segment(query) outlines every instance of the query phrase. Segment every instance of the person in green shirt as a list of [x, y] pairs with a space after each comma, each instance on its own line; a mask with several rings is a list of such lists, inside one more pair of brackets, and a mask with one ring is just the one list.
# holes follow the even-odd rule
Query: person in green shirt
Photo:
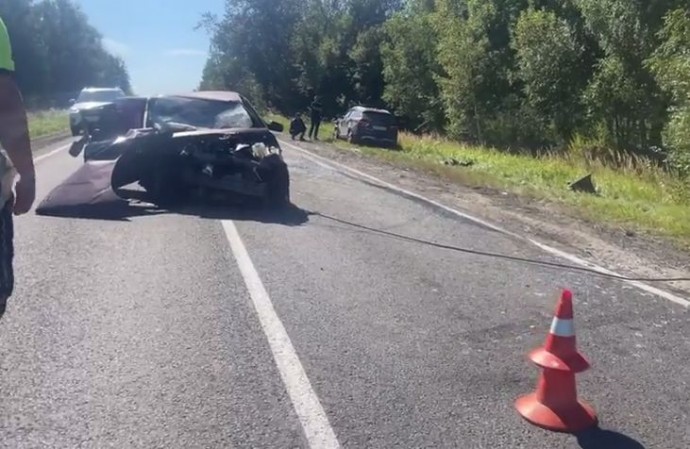
[[[27, 115], [22, 96], [14, 78], [15, 66], [9, 34], [4, 22], [0, 16], [0, 145], [3, 150], [0, 154], [0, 317], [5, 311], [7, 300], [13, 293], [14, 287], [13, 259], [14, 253], [13, 239], [14, 233], [13, 215], [26, 214], [31, 208], [35, 199], [35, 172], [29, 136]], [[13, 185], [17, 173], [20, 179]]]

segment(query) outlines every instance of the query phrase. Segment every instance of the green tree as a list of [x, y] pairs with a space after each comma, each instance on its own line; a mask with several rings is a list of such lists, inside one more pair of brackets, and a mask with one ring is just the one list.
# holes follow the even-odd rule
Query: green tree
[[[212, 75], [216, 81], [222, 78], [214, 74], [214, 67], [228, 67], [225, 62], [231, 60], [243, 67], [243, 71], [230, 70], [236, 78], [241, 71], [243, 79], [254, 79], [267, 103], [284, 112], [289, 113], [306, 108], [315, 94], [321, 95], [325, 114], [331, 115], [354, 103], [382, 104], [383, 81], [380, 45], [383, 38], [381, 26], [401, 5], [400, 0], [291, 0], [279, 2], [277, 9], [273, 0], [229, 0], [222, 20], [207, 19], [205, 23], [214, 38], [211, 57], [214, 61], [203, 74], [202, 85], [207, 83]], [[243, 85], [239, 82], [232, 85]]]
[[387, 107], [408, 118], [412, 128], [446, 133], [451, 136], [501, 146], [541, 147], [567, 144], [573, 134], [607, 138], [611, 146], [639, 151], [664, 143], [678, 156], [686, 150], [686, 92], [678, 92], [676, 85], [684, 83], [685, 58], [681, 14], [667, 15], [672, 10], [688, 11], [687, 0], [288, 0], [277, 4], [270, 0], [228, 0], [223, 18], [209, 21], [213, 44], [200, 86], [235, 87], [285, 113], [306, 109], [314, 94], [320, 94], [326, 115], [332, 115], [356, 103]]
[[515, 96], [516, 90], [510, 79], [510, 73], [515, 63], [514, 53], [510, 47], [510, 31], [524, 5], [520, 2], [505, 0], [470, 0], [464, 1], [438, 0], [433, 22], [439, 37], [438, 58], [444, 73], [438, 79], [448, 121], [448, 129], [453, 136], [476, 139], [482, 142], [504, 142], [516, 138], [518, 101]]
[[559, 135], [568, 141], [576, 125], [576, 121], [580, 114], [580, 106], [579, 102], [584, 86], [578, 72], [579, 61], [582, 55], [582, 45], [578, 43], [575, 34], [566, 21], [557, 17], [555, 12], [531, 9], [523, 11], [515, 27], [513, 44], [518, 60], [517, 74], [524, 84], [524, 92], [529, 105], [547, 125], [553, 123]]
[[399, 114], [407, 117], [414, 129], [421, 128], [438, 132], [443, 130], [445, 119], [438, 86], [436, 79], [441, 72], [437, 57], [438, 37], [432, 26], [432, 17], [433, 5], [414, 2], [407, 10], [398, 14], [385, 24], [385, 39], [381, 48], [384, 82], [383, 100], [395, 109]]
[[88, 19], [78, 6], [69, 0], [45, 0], [38, 2], [23, 0], [0, 0], [0, 13], [8, 28], [12, 42], [17, 69], [17, 80], [30, 106], [38, 107], [59, 104], [65, 105], [67, 99], [86, 85], [118, 86], [131, 93], [130, 79], [124, 62], [104, 49], [100, 33], [88, 23]]
[[359, 33], [354, 45], [348, 54], [353, 63], [352, 79], [354, 94], [358, 102], [374, 107], [384, 107], [383, 95], [385, 82], [382, 74], [384, 69], [381, 52], [381, 47], [385, 35], [381, 25], [370, 28]]
[[36, 14], [34, 2], [24, 0], [0, 0], [0, 14], [7, 27], [12, 42], [14, 57], [16, 65], [16, 75], [19, 86], [28, 102], [32, 103], [36, 101], [38, 97], [48, 94], [49, 66], [42, 62], [46, 60], [48, 49], [38, 26], [40, 22]]
[[594, 75], [584, 97], [592, 124], [604, 123], [611, 139], [620, 147], [640, 149], [661, 143], [661, 130], [666, 119], [665, 114], [667, 98], [661, 92], [651, 73], [644, 66], [643, 61], [650, 56], [656, 41], [650, 22], [644, 19], [641, 2], [631, 2], [627, 0], [577, 0], [577, 4], [585, 20], [587, 29], [596, 40], [603, 53], [603, 57], [597, 62]]
[[647, 63], [665, 92], [672, 98], [669, 109], [670, 119], [665, 128], [665, 141], [672, 150], [672, 160], [677, 168], [685, 175], [690, 175], [690, 10], [676, 9], [667, 14], [664, 25], [658, 35], [662, 42]]
[[[278, 2], [271, 0], [227, 0], [225, 13], [222, 19], [207, 17], [204, 25], [211, 34], [212, 44], [210, 58], [216, 59], [215, 67], [228, 67], [229, 61], [243, 68], [234, 70], [230, 81], [243, 81], [246, 75], [240, 80], [235, 77], [244, 71], [260, 86], [267, 100], [281, 110], [288, 107], [296, 98], [294, 79], [296, 75], [290, 46], [295, 24], [300, 18], [301, 2], [297, 0], [285, 0]], [[202, 84], [208, 80], [203, 79]]]

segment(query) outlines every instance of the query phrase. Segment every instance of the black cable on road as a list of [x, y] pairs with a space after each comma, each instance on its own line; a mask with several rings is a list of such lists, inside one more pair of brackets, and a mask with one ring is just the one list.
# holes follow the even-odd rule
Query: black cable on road
[[606, 273], [590, 268], [538, 260], [476, 250], [438, 243], [412, 237], [363, 225], [334, 217], [318, 212], [309, 212], [309, 215], [318, 216], [341, 224], [390, 237], [439, 248], [464, 253], [507, 260], [568, 270], [584, 272], [600, 276], [626, 281], [651, 282], [667, 282], [690, 281], [690, 277], [668, 278], [654, 278], [632, 277]]

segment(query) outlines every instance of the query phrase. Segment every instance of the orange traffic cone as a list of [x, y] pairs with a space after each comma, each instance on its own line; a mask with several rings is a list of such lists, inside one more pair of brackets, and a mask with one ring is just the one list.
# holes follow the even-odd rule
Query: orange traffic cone
[[518, 413], [529, 422], [539, 427], [558, 432], [575, 433], [595, 425], [597, 421], [596, 413], [589, 405], [577, 399], [575, 375], [590, 368], [588, 361], [577, 351], [573, 315], [572, 292], [564, 289], [544, 347], [534, 350], [529, 356], [532, 361], [543, 369], [535, 392], [519, 398], [515, 403]]

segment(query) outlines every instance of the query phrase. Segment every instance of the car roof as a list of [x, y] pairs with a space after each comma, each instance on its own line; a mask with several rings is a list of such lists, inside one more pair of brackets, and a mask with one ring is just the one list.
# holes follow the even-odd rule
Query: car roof
[[373, 112], [387, 114], [391, 115], [393, 114], [389, 111], [384, 109], [380, 109], [368, 107], [360, 106], [356, 106], [351, 109], [363, 112]]
[[221, 91], [218, 90], [214, 91], [200, 91], [171, 95], [169, 96], [174, 96], [188, 98], [193, 98], [210, 100], [232, 102], [243, 102], [241, 95], [239, 93], [231, 91]]

